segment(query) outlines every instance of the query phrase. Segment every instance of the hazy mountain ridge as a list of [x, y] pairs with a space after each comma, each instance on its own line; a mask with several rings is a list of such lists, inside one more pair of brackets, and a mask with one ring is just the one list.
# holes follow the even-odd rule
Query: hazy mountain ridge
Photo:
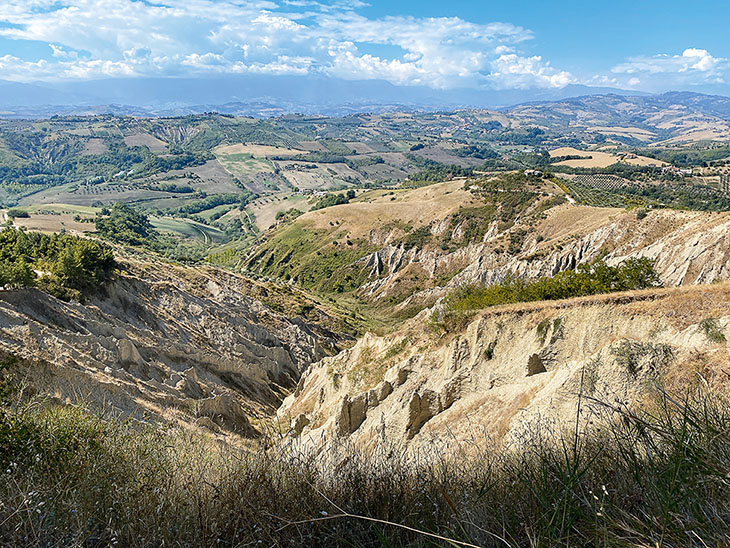
[[690, 92], [670, 92], [659, 95], [641, 96], [629, 96], [617, 94], [589, 95], [546, 102], [531, 102], [514, 106], [505, 110], [518, 114], [533, 110], [540, 112], [544, 116], [553, 116], [556, 120], [567, 110], [574, 113], [573, 122], [577, 119], [579, 113], [587, 112], [610, 123], [621, 123], [644, 122], [657, 113], [667, 109], [683, 108], [690, 112], [716, 117], [725, 120], [730, 120], [730, 97], [715, 95], [708, 95]]
[[143, 78], [33, 84], [0, 82], [0, 109], [5, 110], [3, 116], [47, 117], [53, 115], [111, 112], [118, 114], [144, 113], [149, 116], [185, 115], [215, 110], [232, 114], [266, 116], [290, 113], [319, 114], [336, 116], [359, 112], [382, 112], [395, 109], [436, 111], [463, 108], [503, 108], [530, 101], [550, 101], [591, 94], [619, 93], [623, 95], [646, 95], [641, 92], [602, 87], [571, 85], [561, 88], [540, 88], [501, 90], [463, 89], [438, 90], [423, 86], [397, 86], [381, 80], [352, 80], [291, 76], [249, 76], [245, 78]]
[[[104, 80], [98, 95], [83, 96], [84, 91], [69, 85], [67, 89], [54, 90], [23, 84], [0, 84], [0, 118], [21, 119], [49, 118], [56, 115], [73, 117], [106, 115], [157, 118], [186, 117], [203, 113], [218, 112], [227, 116], [245, 116], [268, 119], [295, 131], [309, 121], [289, 117], [293, 115], [321, 118], [321, 123], [338, 125], [349, 116], [390, 116], [402, 112], [413, 114], [446, 113], [457, 115], [453, 122], [459, 139], [476, 136], [464, 131], [464, 123], [477, 131], [485, 116], [517, 129], [535, 126], [563, 135], [582, 133], [581, 140], [588, 134], [619, 137], [635, 145], [655, 143], [673, 144], [702, 141], [722, 141], [730, 139], [730, 97], [689, 92], [671, 92], [658, 95], [631, 94], [626, 91], [572, 86], [555, 93], [542, 90], [526, 90], [516, 93], [463, 91], [442, 97], [432, 90], [422, 90], [412, 95], [370, 81], [361, 93], [355, 83], [341, 82], [326, 91], [323, 81], [307, 88], [306, 83], [292, 79], [285, 97], [258, 94], [264, 86], [248, 85], [249, 90], [232, 88], [227, 80], [222, 83], [223, 88], [209, 97], [206, 90], [214, 85], [162, 79], [160, 94], [169, 93], [167, 99], [148, 92], [146, 83], [119, 81], [120, 90], [115, 90]], [[339, 137], [357, 139], [363, 135], [341, 133]], [[45, 94], [59, 102], [43, 103]], [[329, 101], [327, 93], [337, 94], [337, 100]], [[423, 126], [422, 136], [431, 132]], [[22, 107], [16, 104], [29, 98]], [[360, 117], [360, 126], [368, 121]]]

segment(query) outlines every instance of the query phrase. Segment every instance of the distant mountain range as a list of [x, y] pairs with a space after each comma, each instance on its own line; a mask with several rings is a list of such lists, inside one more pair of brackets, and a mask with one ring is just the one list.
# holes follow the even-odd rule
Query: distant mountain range
[[0, 118], [42, 118], [54, 115], [81, 115], [106, 114], [148, 116], [178, 116], [215, 111], [223, 114], [270, 117], [296, 113], [310, 115], [343, 116], [350, 114], [402, 111], [452, 111], [460, 109], [481, 109], [502, 110], [520, 114], [521, 120], [548, 127], [561, 126], [565, 129], [579, 125], [642, 125], [661, 112], [688, 115], [696, 112], [705, 117], [705, 127], [715, 119], [730, 120], [730, 97], [689, 92], [673, 92], [656, 95], [618, 89], [571, 85], [560, 89], [490, 90], [464, 89], [437, 90], [423, 86], [398, 86], [379, 80], [352, 81], [332, 78], [304, 76], [248, 76], [212, 78], [133, 78], [34, 84], [0, 81]]
[[647, 96], [625, 96], [614, 94], [584, 96], [548, 102], [532, 102], [514, 106], [506, 110], [512, 120], [518, 120], [521, 126], [536, 126], [567, 135], [577, 132], [596, 132], [615, 138], [620, 137], [624, 142], [636, 144], [661, 143], [667, 145], [680, 145], [708, 141], [730, 141], [730, 97], [686, 92], [669, 92], [663, 94]]
[[397, 86], [381, 80], [352, 81], [339, 79], [307, 76], [247, 76], [218, 78], [136, 78], [33, 84], [0, 81], [0, 116], [42, 117], [58, 114], [97, 114], [104, 113], [150, 115], [180, 115], [210, 111], [241, 115], [268, 116], [292, 113], [333, 115], [396, 110], [452, 110], [460, 108], [485, 108], [496, 109], [533, 101], [552, 101], [578, 96], [613, 93], [624, 95], [646, 95], [638, 92], [574, 85], [559, 89], [493, 90], [464, 89], [436, 90], [423, 86]]

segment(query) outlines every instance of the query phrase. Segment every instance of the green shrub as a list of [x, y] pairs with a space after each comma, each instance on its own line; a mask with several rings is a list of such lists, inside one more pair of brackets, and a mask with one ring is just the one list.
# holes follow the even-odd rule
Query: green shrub
[[276, 213], [275, 218], [277, 221], [280, 220], [288, 221], [293, 220], [297, 218], [304, 213], [300, 210], [295, 208], [291, 208], [285, 211], [281, 210]]
[[456, 289], [446, 298], [447, 306], [453, 311], [464, 311], [481, 309], [496, 305], [523, 302], [560, 299], [619, 291], [642, 289], [659, 286], [659, 279], [651, 261], [645, 258], [627, 260], [615, 267], [608, 266], [602, 260], [589, 265], [580, 265], [577, 269], [561, 272], [552, 277], [542, 278], [536, 280], [510, 279], [504, 282], [486, 286], [466, 285]]
[[618, 364], [623, 367], [630, 376], [636, 378], [641, 367], [642, 360], [646, 360], [647, 364], [654, 369], [661, 365], [665, 365], [672, 360], [674, 354], [672, 349], [669, 345], [663, 344], [642, 343], [637, 341], [623, 340], [611, 348], [611, 352], [615, 357]]
[[452, 215], [449, 221], [451, 232], [459, 226], [462, 226], [462, 235], [461, 244], [464, 245], [481, 242], [488, 229], [491, 222], [495, 218], [496, 208], [492, 203], [487, 205], [474, 207], [460, 207], [458, 211]]
[[407, 249], [415, 248], [423, 248], [432, 240], [431, 225], [429, 224], [411, 230], [402, 238], [396, 243], [403, 246]]
[[37, 282], [41, 288], [60, 297], [77, 298], [84, 292], [93, 290], [109, 278], [116, 264], [112, 250], [108, 245], [88, 239], [64, 234], [49, 235], [8, 228], [0, 231], [0, 285], [15, 288], [32, 286], [36, 284], [36, 270], [44, 273]]
[[10, 399], [13, 395], [15, 391], [13, 370], [18, 363], [18, 357], [12, 354], [9, 354], [0, 360], [0, 406], [11, 404]]
[[704, 334], [708, 341], [715, 343], [722, 343], [726, 342], [726, 338], [720, 327], [718, 320], [714, 318], [706, 318], [701, 321], [699, 325], [700, 328]]
[[[329, 194], [318, 201], [312, 208], [312, 210], [317, 210], [338, 205], [348, 204], [350, 199], [347, 195], [340, 193], [335, 194]], [[354, 194], [354, 191], [351, 192]]]
[[418, 188], [453, 179], [455, 177], [471, 177], [474, 173], [474, 169], [461, 167], [462, 166], [444, 164], [418, 155], [408, 154], [407, 157], [415, 166], [422, 168], [421, 170], [408, 176], [407, 180], [401, 184], [401, 188]]
[[544, 343], [548, 333], [550, 329], [551, 323], [550, 319], [544, 319], [537, 324], [536, 331], [537, 337], [541, 345]]
[[35, 284], [35, 274], [25, 258], [19, 257], [12, 260], [8, 260], [0, 263], [0, 286], [12, 288], [29, 287]]
[[26, 211], [21, 209], [14, 208], [10, 208], [7, 212], [7, 216], [11, 218], [29, 218], [30, 214]]
[[126, 204], [117, 201], [112, 207], [108, 216], [99, 215], [96, 219], [96, 229], [102, 236], [116, 242], [133, 245], [147, 245], [156, 237], [154, 231], [147, 215]]

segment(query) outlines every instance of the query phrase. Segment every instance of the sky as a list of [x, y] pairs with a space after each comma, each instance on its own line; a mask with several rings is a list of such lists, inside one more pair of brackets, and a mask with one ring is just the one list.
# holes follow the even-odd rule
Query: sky
[[310, 75], [351, 80], [374, 79], [404, 86], [426, 86], [436, 89], [471, 88], [497, 90], [565, 87], [574, 84], [656, 92], [726, 86], [730, 80], [729, 2], [724, 0], [665, 1], [481, 0], [408, 0], [402, 1], [320, 0], [0, 0], [0, 80], [32, 82], [168, 76], [179, 77], [260, 74]]

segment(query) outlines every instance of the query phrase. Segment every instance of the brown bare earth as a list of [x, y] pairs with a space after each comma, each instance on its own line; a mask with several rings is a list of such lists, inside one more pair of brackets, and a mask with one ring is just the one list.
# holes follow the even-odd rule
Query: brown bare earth
[[428, 224], [435, 219], [440, 219], [457, 210], [462, 205], [473, 202], [473, 195], [465, 190], [463, 180], [455, 182], [433, 185], [410, 191], [387, 191], [377, 190], [364, 193], [356, 201], [344, 206], [336, 206], [308, 213], [301, 218], [302, 222], [309, 223], [315, 228], [331, 228], [330, 222], [336, 220], [339, 224], [339, 230], [347, 230], [352, 238], [366, 238], [372, 229], [382, 227], [384, 223], [395, 219], [418, 226]]
[[82, 154], [85, 156], [103, 154], [109, 150], [104, 140], [99, 138], [91, 138], [86, 141]]
[[570, 147], [562, 147], [550, 151], [550, 156], [553, 157], [575, 155], [586, 157], [586, 159], [568, 160], [556, 163], [556, 165], [562, 165], [570, 167], [583, 168], [600, 168], [608, 166], [618, 162], [619, 158], [612, 154], [595, 150], [587, 151], [583, 151]]
[[628, 164], [642, 166], [657, 166], [661, 167], [669, 165], [665, 162], [656, 159], [643, 156], [637, 156], [632, 158], [627, 157], [623, 160]]
[[95, 225], [93, 222], [89, 223], [82, 223], [74, 220], [75, 215], [67, 214], [54, 215], [33, 213], [29, 218], [17, 218], [14, 222], [17, 226], [25, 228], [29, 230], [50, 233], [65, 231], [73, 233], [81, 233], [90, 232], [95, 230]]
[[123, 137], [126, 145], [131, 147], [136, 146], [145, 146], [152, 152], [161, 152], [167, 149], [166, 143], [152, 135], [145, 133], [137, 133]]
[[299, 144], [301, 148], [305, 151], [316, 152], [326, 152], [327, 148], [323, 144], [318, 141], [300, 141]]
[[276, 224], [276, 214], [281, 211], [286, 211], [293, 208], [306, 212], [311, 208], [313, 199], [311, 197], [294, 194], [278, 194], [276, 195], [271, 195], [261, 198], [250, 204], [246, 208], [255, 218], [257, 227], [262, 230], [268, 229]]
[[273, 156], [292, 156], [302, 154], [306, 152], [306, 150], [289, 148], [277, 146], [253, 144], [236, 144], [217, 147], [214, 152], [228, 155], [233, 154], [251, 154], [255, 157], [267, 158]]
[[644, 129], [632, 127], [605, 127], [595, 126], [587, 128], [590, 131], [595, 131], [608, 136], [614, 135], [632, 137], [644, 141], [650, 141], [656, 136], [653, 132]]

